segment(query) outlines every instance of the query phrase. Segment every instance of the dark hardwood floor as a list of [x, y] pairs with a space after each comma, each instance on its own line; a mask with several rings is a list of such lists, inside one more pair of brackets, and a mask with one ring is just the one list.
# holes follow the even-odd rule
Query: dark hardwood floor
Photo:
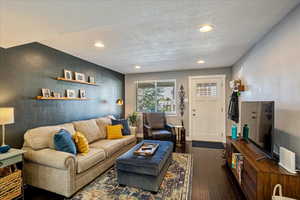
[[[243, 200], [245, 199], [237, 185], [232, 175], [224, 165], [224, 160], [222, 157], [223, 150], [217, 149], [213, 149], [193, 147], [189, 141], [184, 148], [177, 148], [176, 151], [179, 152], [183, 152], [192, 153], [193, 157], [193, 166], [192, 189], [192, 199], [195, 200]], [[59, 200], [64, 199], [63, 197], [46, 191], [30, 187], [25, 188], [25, 199], [32, 200]]]

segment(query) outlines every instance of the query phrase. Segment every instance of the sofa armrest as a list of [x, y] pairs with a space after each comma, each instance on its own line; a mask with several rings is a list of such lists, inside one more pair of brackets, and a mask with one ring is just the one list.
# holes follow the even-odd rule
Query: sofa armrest
[[55, 168], [60, 169], [67, 169], [71, 167], [69, 166], [75, 166], [75, 156], [69, 153], [54, 150], [49, 148], [40, 150], [34, 150], [30, 148], [26, 147], [22, 148], [27, 151], [24, 155], [25, 161], [29, 161], [32, 162], [46, 166]]
[[168, 130], [174, 135], [176, 135], [176, 131], [174, 126], [171, 124], [166, 124], [165, 126], [167, 130]]
[[148, 125], [144, 124], [143, 126], [144, 138], [146, 139], [150, 139], [148, 138], [152, 137], [152, 128]]

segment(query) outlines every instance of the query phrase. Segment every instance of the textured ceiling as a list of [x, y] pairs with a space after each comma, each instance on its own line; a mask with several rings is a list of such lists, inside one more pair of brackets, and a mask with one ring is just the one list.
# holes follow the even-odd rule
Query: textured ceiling
[[[66, 52], [92, 62], [123, 73], [129, 73], [192, 69], [207, 68], [233, 65], [260, 38], [275, 24], [279, 22], [288, 12], [298, 4], [300, 0], [163, 0], [159, 1], [141, 0], [41, 0], [0, 0], [0, 46], [7, 48], [14, 46], [37, 41], [49, 46]], [[198, 31], [199, 25], [208, 23], [216, 26], [214, 32], [202, 33]], [[101, 49], [94, 47], [95, 41], [102, 41], [105, 47]], [[207, 63], [200, 65], [195, 63], [200, 59], [204, 59]], [[140, 65], [142, 69], [135, 69], [134, 65]]]

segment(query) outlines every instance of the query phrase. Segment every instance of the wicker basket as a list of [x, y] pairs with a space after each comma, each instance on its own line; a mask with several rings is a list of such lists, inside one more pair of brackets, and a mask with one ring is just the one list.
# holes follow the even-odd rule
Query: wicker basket
[[16, 170], [16, 171], [4, 177], [0, 178], [0, 189], [1, 187], [0, 194], [0, 200], [10, 200], [19, 196], [22, 194], [22, 171], [20, 170]]

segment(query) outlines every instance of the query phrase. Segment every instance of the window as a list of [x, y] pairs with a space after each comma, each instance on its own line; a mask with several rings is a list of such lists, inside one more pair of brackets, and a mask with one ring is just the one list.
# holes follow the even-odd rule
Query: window
[[197, 86], [197, 96], [203, 96], [212, 97], [216, 97], [217, 95], [217, 84], [215, 83], [198, 83]]
[[175, 96], [176, 86], [176, 81], [174, 80], [163, 80], [159, 81], [145, 81], [137, 82], [137, 96], [136, 107], [138, 112], [165, 112], [168, 114], [176, 114], [176, 100]]

